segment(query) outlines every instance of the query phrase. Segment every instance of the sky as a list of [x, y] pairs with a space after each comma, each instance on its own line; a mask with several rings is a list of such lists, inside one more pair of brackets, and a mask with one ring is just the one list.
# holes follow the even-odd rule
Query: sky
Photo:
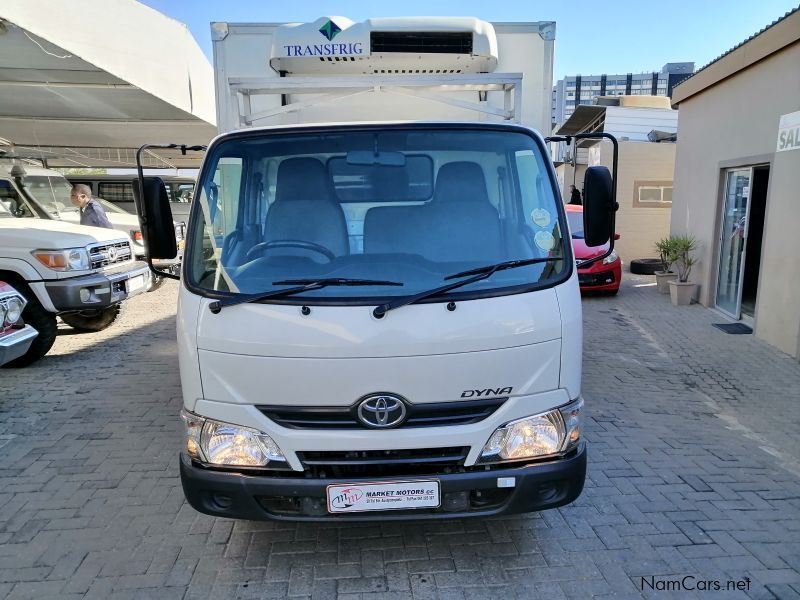
[[308, 22], [323, 16], [343, 16], [357, 22], [372, 17], [408, 16], [473, 16], [489, 21], [556, 21], [555, 80], [571, 75], [620, 74], [659, 71], [666, 62], [692, 61], [699, 68], [797, 6], [797, 0], [672, 0], [656, 2], [645, 0], [549, 0], [507, 0], [503, 1], [471, 0], [387, 0], [325, 2], [317, 0], [297, 0], [286, 2], [271, 0], [142, 0], [146, 4], [187, 25], [208, 57], [212, 61], [210, 26], [211, 21], [238, 22]]

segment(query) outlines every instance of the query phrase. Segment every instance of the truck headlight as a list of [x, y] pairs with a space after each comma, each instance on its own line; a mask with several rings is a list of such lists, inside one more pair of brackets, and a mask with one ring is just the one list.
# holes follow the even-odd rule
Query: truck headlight
[[181, 410], [181, 417], [186, 427], [186, 451], [194, 459], [215, 465], [257, 467], [264, 467], [274, 462], [285, 463], [286, 459], [278, 446], [267, 434], [251, 428], [222, 422], [198, 416], [185, 410]]
[[581, 435], [581, 417], [583, 401], [580, 399], [563, 407], [507, 423], [496, 430], [486, 443], [477, 462], [486, 463], [519, 460], [551, 456], [565, 453], [577, 446]]
[[6, 324], [12, 325], [16, 323], [20, 320], [25, 304], [24, 300], [19, 297], [11, 297], [6, 302], [6, 313], [3, 320]]
[[85, 248], [71, 248], [62, 250], [36, 250], [31, 253], [41, 264], [51, 269], [59, 271], [65, 271], [88, 270], [90, 267], [89, 255]]
[[606, 265], [611, 264], [617, 261], [619, 258], [615, 250], [612, 250], [610, 254], [605, 258], [603, 259], [602, 264]]

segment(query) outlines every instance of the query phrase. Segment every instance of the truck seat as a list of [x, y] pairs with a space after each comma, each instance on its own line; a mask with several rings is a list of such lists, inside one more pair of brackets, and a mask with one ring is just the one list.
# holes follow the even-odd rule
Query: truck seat
[[483, 170], [479, 164], [466, 161], [460, 161], [443, 164], [438, 170], [433, 200], [430, 205], [431, 235], [436, 237], [439, 241], [435, 248], [435, 261], [478, 261], [491, 262], [503, 259], [503, 247], [499, 215], [495, 207], [490, 203]]
[[482, 169], [478, 164], [470, 162], [455, 162], [443, 165], [440, 169], [432, 202], [426, 205], [373, 207], [366, 212], [364, 230], [364, 250], [368, 253], [417, 253], [430, 260], [438, 262], [489, 262], [502, 260], [502, 240], [499, 217], [496, 209], [490, 204]]
[[[322, 162], [315, 158], [298, 157], [283, 160], [278, 167], [276, 186], [276, 197], [267, 214], [264, 241], [287, 240], [299, 240], [318, 244], [330, 250], [337, 256], [349, 254], [349, 247], [346, 220], [340, 204], [336, 200], [332, 182]], [[281, 248], [280, 252], [286, 254], [319, 257], [317, 253], [300, 249]]]

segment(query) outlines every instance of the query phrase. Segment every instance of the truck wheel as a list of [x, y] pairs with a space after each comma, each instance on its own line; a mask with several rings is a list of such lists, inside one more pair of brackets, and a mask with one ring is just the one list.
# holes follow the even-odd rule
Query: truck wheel
[[84, 332], [98, 332], [103, 330], [110, 326], [116, 319], [120, 312], [120, 305], [118, 304], [101, 310], [88, 311], [66, 314], [61, 316], [62, 321], [74, 329]]
[[25, 296], [27, 303], [22, 314], [23, 321], [36, 329], [38, 334], [25, 354], [14, 360], [3, 366], [17, 368], [27, 366], [43, 357], [53, 346], [57, 333], [57, 323], [55, 314], [46, 311], [33, 293], [26, 287], [15, 283], [15, 288]]
[[650, 258], [645, 258], [641, 259], [632, 259], [629, 264], [630, 272], [634, 274], [647, 275], [651, 275], [658, 271], [663, 270], [663, 263], [660, 259]]

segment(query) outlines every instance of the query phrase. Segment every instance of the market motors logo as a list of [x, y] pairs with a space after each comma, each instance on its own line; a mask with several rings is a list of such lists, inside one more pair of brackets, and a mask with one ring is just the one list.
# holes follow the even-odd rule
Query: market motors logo
[[328, 20], [319, 30], [320, 33], [330, 41], [331, 41], [343, 30], [331, 20]]
[[339, 493], [338, 495], [331, 499], [331, 506], [338, 509], [349, 508], [356, 504], [364, 496], [363, 491], [358, 488], [346, 488]]

